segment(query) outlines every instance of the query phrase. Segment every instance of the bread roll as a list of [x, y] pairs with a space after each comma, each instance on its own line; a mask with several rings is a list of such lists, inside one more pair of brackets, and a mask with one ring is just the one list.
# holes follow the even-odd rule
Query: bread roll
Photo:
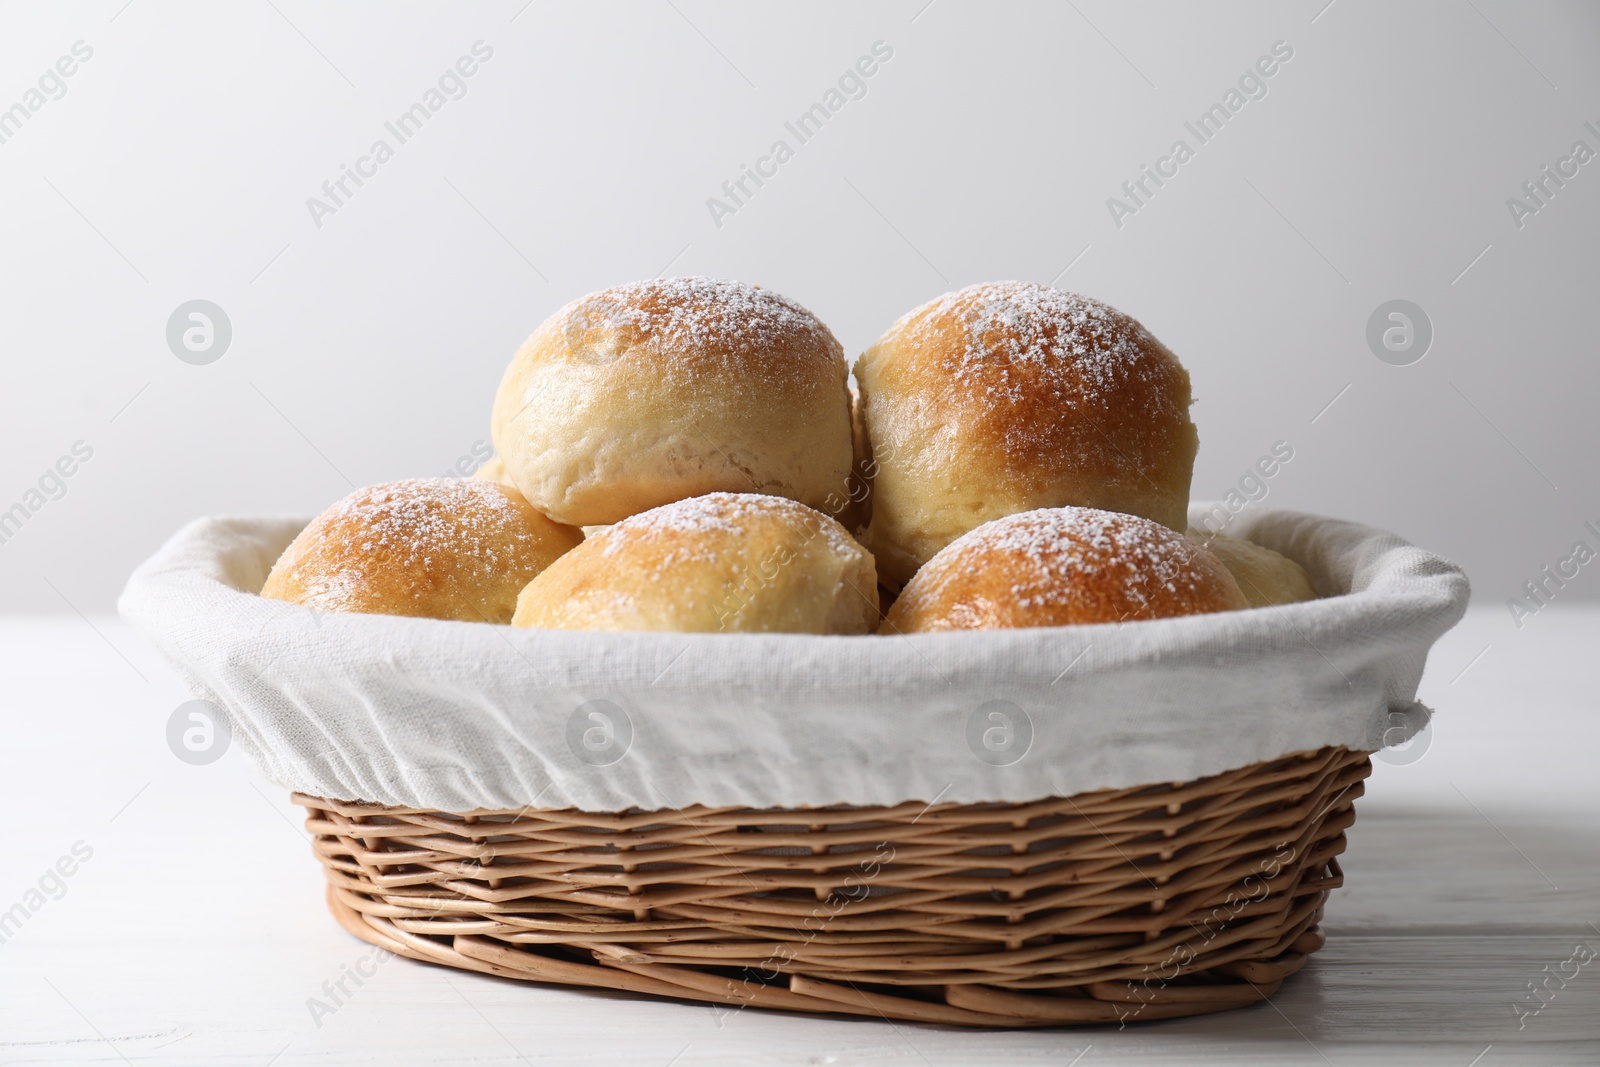
[[593, 536], [526, 585], [519, 599], [513, 624], [524, 627], [626, 631], [757, 632], [860, 634], [872, 632], [879, 618], [873, 558], [833, 519], [788, 499], [762, 495], [717, 493], [675, 502], [626, 519]]
[[1317, 594], [1305, 570], [1296, 562], [1272, 550], [1245, 540], [1190, 527], [1188, 536], [1210, 550], [1231, 572], [1252, 607], [1274, 606], [1317, 599]]
[[514, 489], [487, 480], [432, 478], [395, 481], [356, 491], [329, 508], [299, 534], [275, 562], [260, 595], [325, 610], [506, 623], [511, 620], [519, 591], [550, 563], [582, 541], [581, 532], [543, 517]]
[[492, 456], [479, 467], [471, 476], [476, 479], [490, 481], [516, 488], [510, 480], [505, 470], [504, 464], [499, 456]]
[[1174, 355], [1133, 319], [1104, 303], [1030, 282], [979, 284], [938, 298], [901, 317], [858, 361], [854, 369], [864, 404], [864, 421], [878, 465], [867, 541], [887, 582], [902, 584], [925, 562], [963, 533], [991, 520], [1032, 509], [1073, 505], [1128, 512], [1183, 531], [1198, 437], [1189, 414], [1189, 376]]
[[884, 633], [1016, 628], [1119, 622], [1242, 609], [1250, 606], [1235, 580], [1218, 559], [1196, 543], [1161, 524], [1136, 516], [1086, 508], [1068, 507], [1027, 512], [992, 521], [960, 537], [930, 560], [906, 586], [885, 619]]
[[859, 395], [851, 388], [852, 472], [847, 480], [844, 504], [833, 516], [853, 535], [862, 535], [871, 517], [871, 493], [874, 470], [871, 449], [862, 419]]
[[716, 491], [778, 495], [835, 514], [844, 507], [852, 459], [848, 375], [841, 347], [828, 328], [797, 303], [754, 285], [698, 277], [631, 283], [594, 293], [567, 304], [543, 323], [513, 357], [495, 399], [490, 434], [508, 476], [535, 507], [561, 522], [579, 526], [606, 525], [659, 505]]

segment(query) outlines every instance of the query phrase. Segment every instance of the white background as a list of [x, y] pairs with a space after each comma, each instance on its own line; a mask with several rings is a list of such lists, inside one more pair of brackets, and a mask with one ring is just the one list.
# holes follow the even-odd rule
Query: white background
[[[1586, 567], [1553, 608], [1516, 632], [1504, 602], [1600, 521], [1595, 320], [1600, 161], [1592, 163], [1519, 231], [1505, 202], [1600, 120], [1600, 5], [1581, 3], [1314, 1], [1244, 4], [809, 3], [453, 4], [13, 0], [0, 6], [0, 112], [81, 39], [94, 55], [0, 150], [0, 513], [80, 439], [95, 455], [0, 551], [0, 614], [83, 611], [88, 618], [0, 620], [3, 709], [24, 730], [0, 751], [0, 803], [9, 811], [0, 910], [13, 904], [79, 838], [95, 855], [0, 953], [0, 1060], [321, 1065], [377, 1056], [386, 1062], [851, 1063], [1307, 1062], [1572, 1063], [1593, 1051], [1600, 998], [1591, 970], [1521, 1031], [1510, 1006], [1600, 920], [1592, 664], [1600, 563]], [[1329, 947], [1268, 1006], [1127, 1032], [978, 1033], [746, 1012], [725, 1028], [707, 1008], [514, 984], [439, 968], [394, 964], [321, 1028], [306, 1003], [365, 952], [318, 907], [322, 879], [280, 788], [249, 776], [234, 751], [204, 768], [174, 760], [161, 729], [186, 693], [128, 627], [104, 618], [128, 572], [180, 524], [205, 513], [314, 513], [357, 484], [445, 471], [485, 439], [492, 393], [509, 354], [540, 320], [574, 295], [663, 271], [743, 277], [798, 298], [830, 324], [853, 356], [901, 312], [950, 288], [1000, 277], [1052, 282], [1108, 300], [1145, 321], [1192, 369], [1202, 441], [1194, 495], [1218, 498], [1278, 439], [1296, 448], [1264, 502], [1382, 524], [1464, 563], [1480, 606], [1437, 646], [1419, 696], [1440, 711], [1437, 735], [1377, 764], [1328, 917]], [[1105, 204], [1280, 39], [1295, 57], [1120, 230]], [[705, 203], [881, 39], [895, 55], [751, 201], [716, 227]], [[336, 215], [315, 226], [305, 203], [481, 39], [495, 55]], [[1421, 304], [1438, 333], [1426, 358], [1405, 368], [1379, 362], [1363, 338], [1373, 308], [1396, 297]], [[225, 307], [235, 338], [217, 363], [187, 366], [166, 347], [166, 322], [177, 305], [199, 297]]]
[[[948, 289], [991, 278], [1051, 280], [1125, 308], [1180, 354], [1194, 376], [1202, 443], [1194, 496], [1218, 498], [1280, 438], [1296, 448], [1266, 502], [1386, 526], [1466, 565], [1481, 603], [1501, 604], [1599, 522], [1594, 311], [1600, 160], [1587, 166], [1519, 231], [1505, 201], [1600, 124], [1600, 7], [1582, 3], [1332, 3], [1197, 5], [904, 3], [757, 5], [680, 0], [620, 4], [318, 5], [291, 0], [212, 4], [117, 0], [0, 8], [0, 109], [12, 105], [79, 39], [94, 55], [0, 150], [0, 510], [10, 506], [78, 439], [95, 455], [0, 551], [0, 611], [107, 611], [129, 570], [183, 522], [205, 513], [314, 513], [358, 484], [443, 472], [485, 438], [492, 391], [513, 348], [551, 311], [584, 291], [665, 271], [746, 278], [798, 298], [831, 325], [853, 357], [900, 313]], [[369, 145], [479, 39], [494, 56], [338, 213], [315, 225], [305, 202]], [[1280, 39], [1294, 58], [1134, 216], [1114, 225], [1105, 201], [1156, 158]], [[705, 201], [761, 154], [880, 39], [894, 56], [738, 213], [715, 224]], [[1380, 363], [1363, 338], [1369, 313], [1393, 297], [1420, 303], [1437, 330], [1431, 352], [1411, 367]], [[231, 348], [209, 367], [181, 363], [165, 344], [168, 315], [195, 297], [221, 304], [234, 325]], [[1573, 601], [1600, 595], [1596, 565], [1560, 593]]]

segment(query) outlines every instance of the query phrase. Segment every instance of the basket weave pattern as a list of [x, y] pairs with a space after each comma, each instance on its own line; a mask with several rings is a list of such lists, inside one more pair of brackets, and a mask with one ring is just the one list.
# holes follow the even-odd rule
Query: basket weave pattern
[[1323, 942], [1316, 926], [1329, 892], [1343, 881], [1337, 860], [1370, 764], [1365, 753], [1325, 747], [1186, 783], [1104, 791], [1026, 803], [904, 805], [787, 810], [689, 808], [611, 813], [534, 809], [450, 814], [297, 796], [328, 879], [330, 908], [352, 934], [405, 956], [514, 978], [624, 990], [718, 1003], [972, 1025], [1015, 1026], [1142, 1021], [1239, 1007], [1270, 996]]

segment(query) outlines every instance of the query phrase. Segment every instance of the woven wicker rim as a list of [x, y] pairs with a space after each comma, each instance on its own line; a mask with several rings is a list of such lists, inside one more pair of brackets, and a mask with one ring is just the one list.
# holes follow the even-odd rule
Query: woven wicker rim
[[638, 992], [721, 1004], [979, 1026], [1036, 1026], [1144, 1021], [1236, 1008], [1270, 997], [1324, 942], [1316, 927], [1329, 892], [1343, 882], [1337, 858], [1370, 765], [1367, 754], [1330, 746], [1183, 783], [1104, 791], [1020, 804], [935, 804], [783, 810], [702, 807], [611, 813], [532, 809], [454, 814], [296, 796], [327, 878], [329, 908], [350, 933], [402, 956], [513, 978]]

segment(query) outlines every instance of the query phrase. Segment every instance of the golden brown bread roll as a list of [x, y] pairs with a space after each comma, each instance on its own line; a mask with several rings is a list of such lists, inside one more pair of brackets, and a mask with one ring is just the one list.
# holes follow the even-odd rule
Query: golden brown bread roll
[[631, 283], [594, 293], [567, 304], [542, 324], [512, 358], [495, 400], [490, 433], [507, 475], [535, 507], [561, 522], [579, 526], [605, 525], [665, 503], [717, 491], [779, 495], [833, 513], [843, 509], [852, 458], [847, 369], [838, 340], [809, 311], [781, 295], [744, 283], [698, 277]]
[[518, 593], [532, 578], [583, 539], [580, 531], [551, 521], [530, 506], [516, 490], [488, 480], [433, 478], [396, 481], [358, 490], [329, 508], [308, 525], [281, 554], [261, 591], [261, 596], [327, 610], [504, 623], [511, 621]]
[[1210, 550], [1232, 573], [1252, 608], [1294, 603], [1317, 599], [1318, 595], [1304, 569], [1296, 562], [1274, 551], [1242, 539], [1190, 527], [1188, 536]]
[[1173, 354], [1132, 318], [1098, 301], [1033, 283], [997, 281], [949, 293], [902, 316], [856, 363], [864, 420], [878, 462], [867, 541], [887, 582], [901, 585], [922, 564], [960, 535], [992, 519], [1031, 509], [1076, 505], [1133, 513], [1183, 531], [1198, 437], [1189, 414], [1190, 377]]
[[1249, 604], [1228, 569], [1204, 548], [1168, 527], [1137, 516], [1087, 508], [1039, 509], [992, 521], [960, 537], [930, 560], [906, 586], [886, 617], [883, 633], [1038, 627], [1141, 620], [1248, 608]]
[[594, 535], [526, 585], [518, 601], [514, 625], [535, 628], [699, 632], [773, 632], [827, 634], [866, 634], [876, 628], [879, 618], [873, 558], [833, 519], [793, 501], [773, 496], [716, 493], [676, 502], [625, 519]]
[[835, 512], [831, 500], [826, 509], [853, 535], [861, 535], [871, 518], [871, 492], [874, 469], [871, 449], [862, 420], [859, 396], [853, 387], [850, 391], [851, 400], [852, 470], [842, 494], [842, 505]]

